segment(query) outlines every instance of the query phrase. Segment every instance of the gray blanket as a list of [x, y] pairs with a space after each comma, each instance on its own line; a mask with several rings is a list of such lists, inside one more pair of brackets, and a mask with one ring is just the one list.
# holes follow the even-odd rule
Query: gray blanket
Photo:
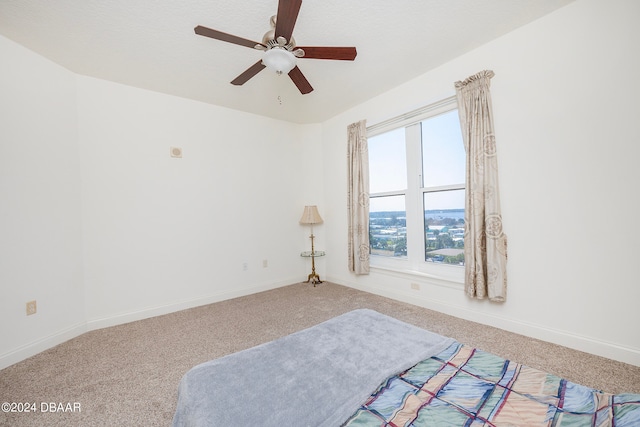
[[344, 314], [312, 327], [265, 344], [198, 365], [186, 373], [180, 383], [177, 409], [173, 421], [173, 427], [217, 426], [234, 427], [256, 426], [335, 427], [345, 422], [384, 380], [446, 349], [453, 340], [367, 309], [361, 309]]

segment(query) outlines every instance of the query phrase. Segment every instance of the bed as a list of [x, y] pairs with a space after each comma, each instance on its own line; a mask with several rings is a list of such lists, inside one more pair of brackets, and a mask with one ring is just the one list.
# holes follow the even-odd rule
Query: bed
[[579, 385], [553, 375], [522, 365], [456, 342], [443, 352], [419, 363], [405, 372], [393, 376], [382, 383], [379, 387], [344, 425], [349, 427], [364, 426], [593, 426], [640, 426], [640, 394], [626, 394], [612, 395]]
[[195, 366], [184, 375], [179, 386], [177, 407], [173, 421], [173, 427], [228, 426], [363, 427], [446, 426], [640, 426], [640, 394], [606, 394], [498, 357], [371, 310], [363, 309], [346, 313], [315, 326], [268, 343]]

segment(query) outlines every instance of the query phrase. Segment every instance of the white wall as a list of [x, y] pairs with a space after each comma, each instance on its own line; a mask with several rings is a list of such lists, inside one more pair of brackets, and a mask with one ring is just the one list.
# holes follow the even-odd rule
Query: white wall
[[[305, 278], [310, 266], [298, 253], [308, 247], [308, 230], [297, 223], [305, 204], [321, 204], [322, 184], [312, 166], [320, 162], [320, 125], [297, 125], [90, 78], [78, 76], [9, 41], [0, 37], [0, 55], [12, 68], [1, 67], [0, 130], [2, 153], [0, 157], [1, 234], [0, 369], [85, 331], [294, 283]], [[39, 313], [26, 317], [24, 303], [36, 299]], [[183, 159], [170, 158], [170, 146], [183, 147]]]
[[[79, 105], [82, 175], [83, 226], [87, 314], [90, 324], [103, 325], [139, 317], [138, 311], [153, 313], [170, 311], [190, 305], [253, 292], [294, 282], [302, 277], [305, 268], [298, 258], [304, 231], [298, 224], [306, 188], [313, 183], [301, 178], [305, 167], [300, 160], [319, 142], [317, 126], [301, 126], [89, 78], [79, 78]], [[170, 158], [169, 146], [182, 147], [183, 159]]]
[[[640, 14], [640, 3], [631, 0], [606, 2], [581, 0], [461, 57], [324, 123], [325, 205], [331, 214], [326, 223], [328, 277], [333, 281], [421, 305], [455, 315], [631, 363], [640, 366], [640, 336], [636, 329], [640, 322], [640, 293], [636, 264], [640, 232], [634, 220], [638, 198], [640, 145], [637, 132], [640, 59], [636, 53], [640, 35], [636, 22]], [[433, 281], [423, 277], [390, 274], [375, 270], [369, 277], [356, 277], [348, 272], [346, 261], [346, 167], [333, 168], [329, 165], [344, 164], [347, 124], [366, 118], [370, 125], [454, 94], [453, 82], [485, 69], [493, 69], [492, 91], [499, 162], [504, 226], [509, 238], [508, 280], [508, 301], [503, 304], [473, 301], [464, 296], [461, 286]], [[421, 291], [410, 290], [411, 281], [421, 284]]]
[[[66, 70], [0, 36], [0, 39], [0, 150], [0, 362], [0, 368], [23, 358], [22, 352], [27, 346], [33, 354], [84, 330], [84, 302], [82, 282], [81, 205], [80, 172], [77, 130], [77, 114], [75, 78]], [[26, 301], [37, 300], [37, 311], [36, 315], [26, 316]]]
[[[168, 312], [191, 305], [249, 293], [298, 281], [304, 275], [305, 267], [299, 258], [305, 231], [298, 223], [309, 187], [313, 189], [313, 180], [305, 174], [304, 159], [319, 148], [318, 126], [301, 126], [85, 77], [79, 79], [79, 103], [82, 179], [83, 225], [87, 317], [91, 325], [104, 325], [140, 317], [139, 311], [150, 313]], [[182, 147], [183, 159], [170, 158], [170, 146]]]

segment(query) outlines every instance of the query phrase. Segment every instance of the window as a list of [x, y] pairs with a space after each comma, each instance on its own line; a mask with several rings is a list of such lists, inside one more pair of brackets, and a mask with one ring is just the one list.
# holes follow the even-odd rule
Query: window
[[[370, 188], [370, 230], [371, 266], [436, 274], [444, 268], [464, 266], [465, 155], [455, 97], [441, 102], [385, 123], [368, 128]], [[460, 272], [452, 275], [462, 277]]]

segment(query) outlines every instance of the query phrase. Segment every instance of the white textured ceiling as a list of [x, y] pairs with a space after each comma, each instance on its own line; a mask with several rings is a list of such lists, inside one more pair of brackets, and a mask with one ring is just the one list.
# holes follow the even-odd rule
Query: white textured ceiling
[[358, 54], [355, 61], [300, 59], [298, 65], [315, 90], [302, 96], [288, 77], [264, 70], [240, 87], [228, 83], [261, 58], [260, 51], [196, 35], [192, 29], [198, 24], [258, 42], [269, 28], [269, 18], [277, 12], [279, 0], [0, 0], [0, 34], [44, 56], [76, 73], [298, 123], [317, 123], [430, 70], [470, 50], [568, 4], [568, 0], [304, 0], [293, 33], [298, 46], [356, 46]]

